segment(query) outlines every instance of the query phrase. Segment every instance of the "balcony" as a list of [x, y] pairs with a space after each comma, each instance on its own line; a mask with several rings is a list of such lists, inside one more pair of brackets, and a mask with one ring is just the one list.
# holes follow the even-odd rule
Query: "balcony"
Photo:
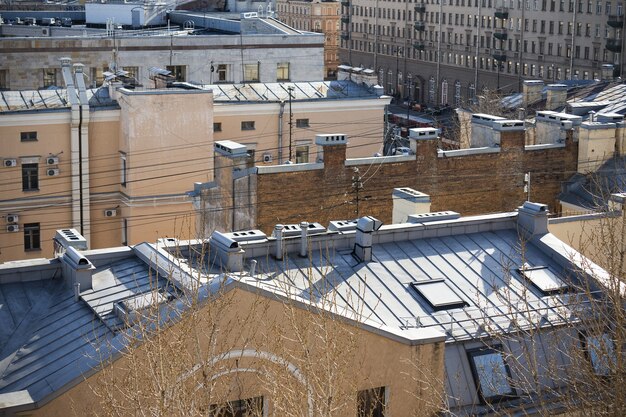
[[622, 28], [623, 26], [623, 16], [613, 15], [609, 15], [608, 17], [607, 24], [612, 27], [615, 28]]
[[501, 19], [508, 19], [509, 15], [509, 11], [508, 8], [502, 7], [498, 7], [495, 11], [495, 17]]
[[501, 62], [506, 60], [507, 59], [506, 52], [505, 50], [494, 50], [493, 56], [494, 60]]
[[493, 36], [497, 39], [498, 39], [502, 41], [506, 41], [508, 38], [508, 33], [506, 28], [498, 28], [494, 30]]
[[426, 11], [426, 4], [424, 3], [419, 3], [414, 6], [415, 13], [425, 13]]
[[416, 31], [425, 31], [425, 22], [421, 21], [417, 21], [414, 23], [414, 27]]
[[419, 50], [424, 50], [426, 46], [426, 43], [423, 41], [415, 41], [413, 44], [414, 49]]
[[341, 22], [347, 24], [351, 21], [350, 20], [349, 16], [342, 16], [341, 18]]
[[622, 44], [621, 39], [611, 38], [610, 38], [606, 40], [606, 49], [613, 52], [621, 52]]

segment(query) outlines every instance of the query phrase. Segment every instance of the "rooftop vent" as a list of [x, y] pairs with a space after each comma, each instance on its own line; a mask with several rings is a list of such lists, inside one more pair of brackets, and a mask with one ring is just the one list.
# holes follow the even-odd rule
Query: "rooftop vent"
[[379, 230], [382, 225], [381, 221], [371, 216], [366, 216], [361, 218], [357, 221], [355, 245], [353, 255], [361, 262], [368, 262], [372, 260], [372, 233]]
[[226, 233], [222, 234], [236, 242], [264, 241], [268, 240], [267, 239], [267, 235], [260, 230], [256, 229], [252, 230], [248, 230]]
[[227, 271], [232, 272], [238, 272], [242, 270], [243, 266], [243, 260], [244, 250], [239, 245], [239, 243], [227, 235], [218, 231], [214, 231], [210, 237], [209, 244], [215, 257], [218, 259], [222, 267], [226, 268]]
[[440, 133], [439, 129], [430, 127], [426, 127], [422, 128], [413, 128], [409, 130], [409, 138], [418, 140], [423, 139], [436, 139]]
[[[282, 234], [283, 237], [287, 237], [300, 236], [302, 228], [301, 229], [301, 224], [287, 224], [283, 225]], [[310, 235], [324, 233], [327, 229], [319, 223], [307, 223], [307, 234]], [[277, 237], [275, 232], [272, 236]]]
[[86, 290], [92, 289], [92, 273], [95, 268], [89, 260], [73, 247], [69, 246], [61, 258], [63, 263], [63, 277], [66, 284], [67, 285], [75, 288], [76, 294]]
[[357, 220], [335, 220], [329, 222], [328, 230], [334, 232], [343, 232], [352, 231], [356, 230], [357, 224]]
[[142, 294], [141, 294], [119, 302], [115, 304], [115, 314], [123, 321], [126, 326], [130, 326], [138, 322], [143, 317], [151, 313], [151, 309], [152, 309], [168, 300], [168, 298], [159, 292], [154, 291]]
[[443, 211], [439, 212], [436, 212], [408, 215], [408, 223], [424, 223], [438, 221], [460, 219], [460, 214], [456, 212], [452, 211]]
[[344, 134], [317, 134], [316, 137], [315, 143], [322, 146], [331, 145], [347, 144], [347, 136]]
[[496, 120], [492, 122], [492, 128], [497, 131], [523, 131], [525, 128], [525, 122], [521, 120]]
[[246, 146], [230, 140], [226, 140], [222, 141], [215, 142], [214, 146], [214, 150], [219, 153], [226, 156], [233, 157], [247, 157], [247, 148]]
[[57, 230], [53, 239], [54, 245], [54, 252], [56, 258], [61, 255], [68, 249], [66, 248], [72, 247], [78, 250], [88, 250], [88, 245], [86, 239], [75, 229], [61, 229]]

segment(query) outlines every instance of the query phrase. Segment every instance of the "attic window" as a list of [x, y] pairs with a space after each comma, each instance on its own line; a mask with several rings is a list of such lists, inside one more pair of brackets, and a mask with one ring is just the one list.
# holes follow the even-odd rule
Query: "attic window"
[[568, 285], [555, 274], [547, 267], [543, 266], [533, 267], [525, 266], [517, 270], [520, 274], [534, 285], [543, 295], [547, 295], [567, 291]]
[[450, 288], [444, 279], [434, 279], [432, 280], [428, 280], [413, 282], [410, 284], [418, 294], [436, 311], [467, 307], [469, 305]]

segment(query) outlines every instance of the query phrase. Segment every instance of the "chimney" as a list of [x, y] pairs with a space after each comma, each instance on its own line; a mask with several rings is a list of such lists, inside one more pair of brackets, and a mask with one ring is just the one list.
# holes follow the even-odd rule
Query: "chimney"
[[218, 231], [214, 231], [211, 235], [209, 242], [212, 255], [219, 261], [221, 266], [228, 272], [239, 272], [243, 270], [243, 260], [245, 252], [240, 246], [238, 242], [232, 239], [226, 235]]
[[322, 159], [326, 167], [333, 166], [344, 166], [346, 157], [347, 137], [345, 134], [317, 134], [315, 142], [318, 147], [318, 160]]
[[495, 141], [493, 131], [493, 122], [499, 120], [506, 120], [505, 118], [486, 114], [477, 113], [471, 115], [471, 127], [470, 148], [487, 147], [492, 147], [500, 143]]
[[430, 127], [426, 128], [415, 128], [409, 129], [409, 136], [410, 148], [414, 155], [418, 153], [418, 141], [438, 140], [437, 139], [440, 133], [439, 129]]
[[300, 223], [301, 234], [300, 251], [300, 256], [303, 257], [307, 257], [308, 255], [308, 242], [307, 235], [309, 224], [309, 223], [304, 221]]
[[122, 87], [123, 83], [119, 81], [113, 81], [113, 80], [109, 82], [109, 87], [108, 85], [109, 91], [109, 97], [114, 101], [118, 101], [119, 97], [119, 94], [118, 89]]
[[603, 81], [610, 81], [614, 79], [614, 65], [612, 64], [603, 64], [601, 68], [601, 77]]
[[547, 110], [545, 111], [537, 111], [535, 119], [535, 144], [550, 144], [560, 142], [565, 142], [567, 131], [572, 129], [572, 128], [580, 126], [582, 122], [582, 117], [574, 115]]
[[429, 213], [431, 204], [430, 196], [428, 195], [407, 187], [393, 189], [392, 197], [393, 201], [392, 222], [393, 224], [406, 223], [409, 216], [415, 214]]
[[526, 118], [526, 110], [523, 108], [518, 108], [517, 111], [518, 119], [521, 120], [525, 120]]
[[519, 227], [525, 234], [527, 238], [548, 233], [548, 206], [544, 204], [530, 202], [526, 201], [524, 205], [518, 208], [518, 215], [517, 222]]
[[598, 168], [615, 155], [616, 143], [617, 123], [606, 121], [611, 119], [598, 116], [597, 121], [593, 122], [583, 122], [578, 131], [578, 173], [585, 174], [596, 172]]
[[542, 91], [544, 84], [544, 82], [540, 80], [523, 80], [523, 101], [524, 107], [528, 108], [531, 105], [541, 100], [542, 96]]
[[373, 232], [377, 231], [382, 225], [381, 221], [371, 216], [366, 216], [361, 218], [357, 222], [356, 237], [353, 255], [361, 262], [370, 262], [372, 259], [372, 242]]
[[284, 249], [283, 232], [284, 226], [281, 224], [277, 224], [275, 227], [274, 232], [274, 236], [276, 240], [275, 253], [275, 257], [278, 261], [283, 259]]
[[523, 148], [525, 144], [525, 122], [522, 120], [496, 120], [492, 122], [492, 132], [493, 142], [501, 147], [501, 149], [510, 148]]
[[555, 110], [558, 108], [565, 106], [567, 97], [567, 86], [563, 84], [547, 84], [546, 105], [546, 110]]
[[92, 274], [95, 269], [92, 263], [77, 250], [73, 247], [69, 246], [61, 257], [63, 274], [64, 281], [66, 285], [74, 289], [76, 299], [76, 294], [86, 290], [92, 289]]

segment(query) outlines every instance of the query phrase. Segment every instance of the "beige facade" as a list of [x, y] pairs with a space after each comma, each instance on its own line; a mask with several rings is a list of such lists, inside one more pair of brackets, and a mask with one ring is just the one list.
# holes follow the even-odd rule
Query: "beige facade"
[[617, 76], [622, 74], [623, 1], [566, 0], [430, 0], [410, 2], [396, 2], [388, 0], [343, 1], [341, 60], [353, 66], [364, 66], [379, 72], [379, 80], [387, 92], [424, 103], [458, 105], [473, 98], [485, 88], [504, 92], [521, 91], [522, 79], [536, 78], [551, 82], [562, 80], [588, 80], [613, 76], [613, 68], [609, 68], [603, 76], [603, 64], [613, 65]]
[[[244, 103], [214, 102], [212, 90], [118, 90], [118, 99], [104, 106], [83, 107], [83, 118], [78, 117], [79, 106], [25, 111], [5, 111], [0, 114], [2, 141], [0, 179], [0, 214], [3, 219], [0, 234], [0, 262], [18, 259], [52, 257], [54, 230], [70, 226], [82, 232], [88, 240], [90, 248], [101, 248], [156, 240], [165, 237], [197, 238], [195, 211], [187, 192], [194, 190], [194, 183], [211, 181], [213, 177], [213, 140], [234, 139], [248, 146], [256, 164], [278, 164], [291, 158], [295, 163], [316, 162], [318, 150], [314, 140], [316, 133], [345, 133], [350, 137], [349, 156], [365, 157], [381, 151], [384, 108], [389, 99], [372, 97], [343, 100], [293, 100], [291, 111], [292, 129], [289, 128], [289, 103], [269, 102]], [[79, 141], [84, 150], [82, 171], [79, 166]]]
[[[207, 401], [206, 408], [211, 404], [263, 396], [263, 413], [258, 417], [284, 415], [277, 410], [291, 407], [295, 415], [320, 415], [353, 417], [357, 415], [357, 392], [373, 388], [384, 387], [385, 415], [402, 416], [430, 416], [442, 407], [444, 346], [443, 337], [421, 341], [416, 344], [396, 340], [384, 331], [374, 331], [366, 326], [354, 326], [328, 313], [317, 315], [284, 301], [269, 299], [249, 291], [235, 289], [222, 295], [222, 299], [201, 308], [194, 322], [215, 325], [222, 331], [217, 336], [201, 329], [195, 329], [199, 337], [186, 347], [199, 352], [176, 352], [178, 359], [170, 358], [159, 376], [153, 376], [156, 382], [172, 388], [176, 379], [196, 398], [177, 398], [179, 408], [160, 408], [168, 415], [185, 415], [185, 406], [191, 409], [194, 402]], [[133, 389], [134, 384], [143, 384], [143, 399], [156, 399], [159, 393], [150, 391], [156, 384], [140, 381], [147, 373], [140, 372], [133, 377], [125, 376], [126, 367], [152, 366], [152, 359], [147, 357], [161, 349], [161, 355], [175, 354], [168, 343], [178, 346], [177, 340], [189, 341], [187, 324], [183, 323], [167, 330], [162, 337], [163, 346], [147, 343], [117, 361], [106, 371], [92, 376], [37, 410], [29, 411], [29, 416], [64, 417], [70, 415], [85, 416], [106, 414], [122, 407], [138, 407], [132, 400], [118, 397], [119, 402], [108, 406], [103, 396], [94, 398], [94, 391], [116, 396], [118, 390]], [[343, 339], [348, 344], [340, 349], [331, 347], [332, 342], [313, 332], [323, 327], [328, 335], [338, 336], [341, 330], [351, 333]], [[305, 359], [303, 346], [275, 342], [296, 331], [308, 340], [307, 349], [311, 356]], [[236, 352], [236, 359], [219, 361], [214, 366], [192, 361], [188, 356], [207, 358], [224, 356], [230, 352]], [[337, 407], [333, 412], [321, 414], [326, 402]], [[283, 392], [277, 392], [276, 381], [262, 383], [266, 378], [280, 380]], [[219, 378], [208, 381], [201, 373], [216, 373]], [[236, 330], [228, 328], [235, 322], [245, 324]], [[206, 392], [198, 391], [198, 381], [206, 385]], [[217, 305], [223, 308], [218, 317], [213, 310]], [[159, 379], [170, 375], [170, 380]], [[145, 407], [156, 407], [153, 403]]]
[[326, 79], [336, 79], [337, 65], [339, 65], [339, 36], [341, 7], [339, 2], [334, 0], [295, 1], [283, 0], [276, 0], [276, 8], [278, 13], [279, 19], [295, 29], [321, 33], [325, 35], [324, 48], [324, 75]]

